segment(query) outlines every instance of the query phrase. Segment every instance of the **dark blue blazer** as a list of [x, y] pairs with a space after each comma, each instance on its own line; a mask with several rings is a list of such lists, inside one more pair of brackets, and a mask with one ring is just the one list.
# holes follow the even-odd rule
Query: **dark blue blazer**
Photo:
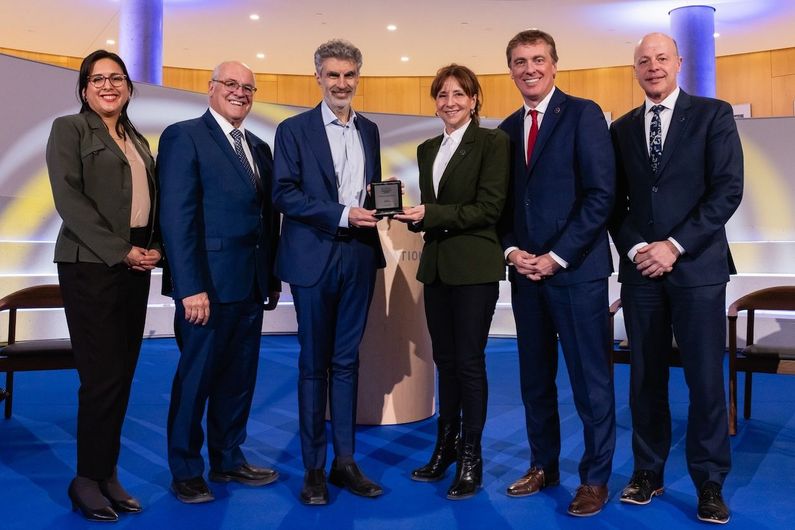
[[663, 149], [663, 155], [657, 174], [653, 173], [649, 161], [645, 136], [644, 117], [645, 105], [636, 108], [615, 121], [611, 127], [617, 165], [618, 187], [615, 215], [611, 222], [611, 233], [620, 256], [619, 280], [624, 283], [641, 283], [646, 281], [626, 255], [636, 243], [660, 241], [672, 236], [686, 251], [676, 262], [671, 273], [664, 275], [664, 280], [685, 287], [725, 283], [731, 274], [736, 272], [729, 249], [724, 226], [740, 204], [743, 190], [743, 154], [731, 106], [720, 100], [691, 96], [682, 91], [677, 99]]
[[[524, 107], [502, 121], [500, 128], [508, 134], [512, 143], [511, 184], [509, 197], [500, 227], [501, 242], [504, 249], [513, 246], [537, 255], [552, 251], [570, 265], [544, 281], [554, 285], [567, 285], [608, 277], [613, 271], [606, 226], [614, 202], [615, 170], [607, 124], [599, 106], [592, 101], [570, 96], [556, 88], [543, 118], [529, 165], [525, 162]], [[514, 280], [515, 270], [509, 267], [509, 277]]]
[[269, 202], [272, 184], [272, 155], [268, 144], [246, 130], [246, 138], [259, 172], [260, 180], [256, 189], [219, 125], [208, 110], [202, 117], [173, 124], [160, 137], [157, 170], [161, 193], [160, 222], [168, 270], [164, 272], [164, 294], [170, 294], [177, 300], [202, 292], [207, 292], [211, 301], [225, 303], [240, 301], [248, 297], [256, 279], [260, 294], [264, 301], [270, 292], [280, 291], [280, 282], [272, 270], [278, 242], [279, 215]]
[[[344, 207], [338, 201], [338, 191], [332, 156], [323, 122], [321, 110], [319, 106], [283, 121], [277, 128], [275, 142], [273, 201], [276, 208], [284, 214], [281, 240], [276, 263], [277, 276], [288, 283], [306, 287], [316, 284], [330, 259], [334, 239]], [[365, 159], [365, 176], [367, 184], [381, 181], [380, 140], [377, 125], [357, 113], [356, 125], [360, 133]], [[377, 229], [355, 229], [357, 239], [371, 248], [370, 255], [363, 259], [372, 260], [373, 268], [385, 266]]]

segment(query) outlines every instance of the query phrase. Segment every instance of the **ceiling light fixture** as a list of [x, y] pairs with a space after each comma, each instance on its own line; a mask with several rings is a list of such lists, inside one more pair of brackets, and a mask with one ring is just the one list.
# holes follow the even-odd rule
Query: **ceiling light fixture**
[[716, 32], [714, 34], [713, 32], [713, 37], [716, 38], [720, 37], [720, 33]]
[[397, 30], [397, 26], [394, 24], [390, 24], [386, 26], [386, 28], [387, 30], [393, 32]]
[[401, 56], [400, 59], [403, 62], [407, 62], [411, 59], [407, 56]]
[[250, 20], [254, 21], [258, 21], [260, 18], [260, 16], [258, 14], [254, 13], [249, 15]]
[[264, 59], [266, 56], [266, 54], [261, 52], [259, 53], [257, 53], [256, 56], [259, 59]]
[[116, 41], [112, 39], [107, 39], [106, 42], [107, 45], [115, 45], [116, 43]]

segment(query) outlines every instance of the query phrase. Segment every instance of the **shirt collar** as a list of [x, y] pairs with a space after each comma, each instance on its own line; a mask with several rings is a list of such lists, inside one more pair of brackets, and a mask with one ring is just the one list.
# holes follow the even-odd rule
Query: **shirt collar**
[[552, 89], [539, 103], [534, 109], [531, 109], [525, 102], [524, 107], [525, 111], [524, 114], [525, 118], [530, 110], [536, 110], [541, 114], [545, 114], [549, 104], [552, 96], [556, 90], [556, 87], [553, 85]]
[[443, 129], [443, 137], [442, 144], [450, 137], [456, 145], [461, 142], [462, 138], [470, 124], [472, 123], [471, 118], [466, 124], [460, 127], [449, 134]]
[[[225, 135], [228, 136], [235, 127], [228, 122], [223, 116], [210, 107], [209, 110], [211, 114], [215, 119]], [[245, 129], [242, 123], [237, 129], [241, 131], [245, 136]]]
[[656, 105], [661, 105], [667, 109], [673, 109], [680, 93], [680, 88], [681, 87], [677, 86], [672, 93], [659, 103], [655, 103], [651, 101], [647, 96], [645, 99], [645, 111], [646, 113], [650, 112], [652, 107]]
[[[338, 118], [330, 108], [324, 99], [321, 103], [321, 111], [324, 125], [327, 126], [335, 122], [342, 125]], [[350, 118], [347, 124], [353, 124], [355, 127], [355, 122], [356, 114], [353, 108], [351, 106], [350, 113]]]

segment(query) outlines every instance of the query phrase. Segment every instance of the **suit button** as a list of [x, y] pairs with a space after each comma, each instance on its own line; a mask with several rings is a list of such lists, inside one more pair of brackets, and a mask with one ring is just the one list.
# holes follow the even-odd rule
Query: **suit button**
[[651, 188], [652, 192], [656, 193], [658, 191], [658, 187], [656, 186], [654, 186]]
[[260, 245], [258, 244], [254, 246], [256, 247], [254, 248], [259, 249], [260, 247]]
[[530, 206], [530, 202], [532, 202], [528, 199], [527, 198], [524, 202], [525, 206]]
[[448, 229], [443, 229], [443, 233], [447, 234], [449, 231]]

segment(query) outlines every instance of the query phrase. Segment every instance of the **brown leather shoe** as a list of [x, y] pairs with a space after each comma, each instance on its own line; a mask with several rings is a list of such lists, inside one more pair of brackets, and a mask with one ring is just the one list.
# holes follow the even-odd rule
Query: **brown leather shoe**
[[582, 484], [577, 489], [574, 498], [568, 508], [568, 514], [575, 516], [582, 517], [592, 516], [597, 514], [602, 510], [608, 499], [608, 488], [604, 485], [592, 485]]
[[533, 466], [524, 475], [509, 486], [506, 492], [509, 497], [523, 497], [532, 495], [549, 486], [554, 486], [559, 484], [559, 474], [546, 473], [542, 468]]

